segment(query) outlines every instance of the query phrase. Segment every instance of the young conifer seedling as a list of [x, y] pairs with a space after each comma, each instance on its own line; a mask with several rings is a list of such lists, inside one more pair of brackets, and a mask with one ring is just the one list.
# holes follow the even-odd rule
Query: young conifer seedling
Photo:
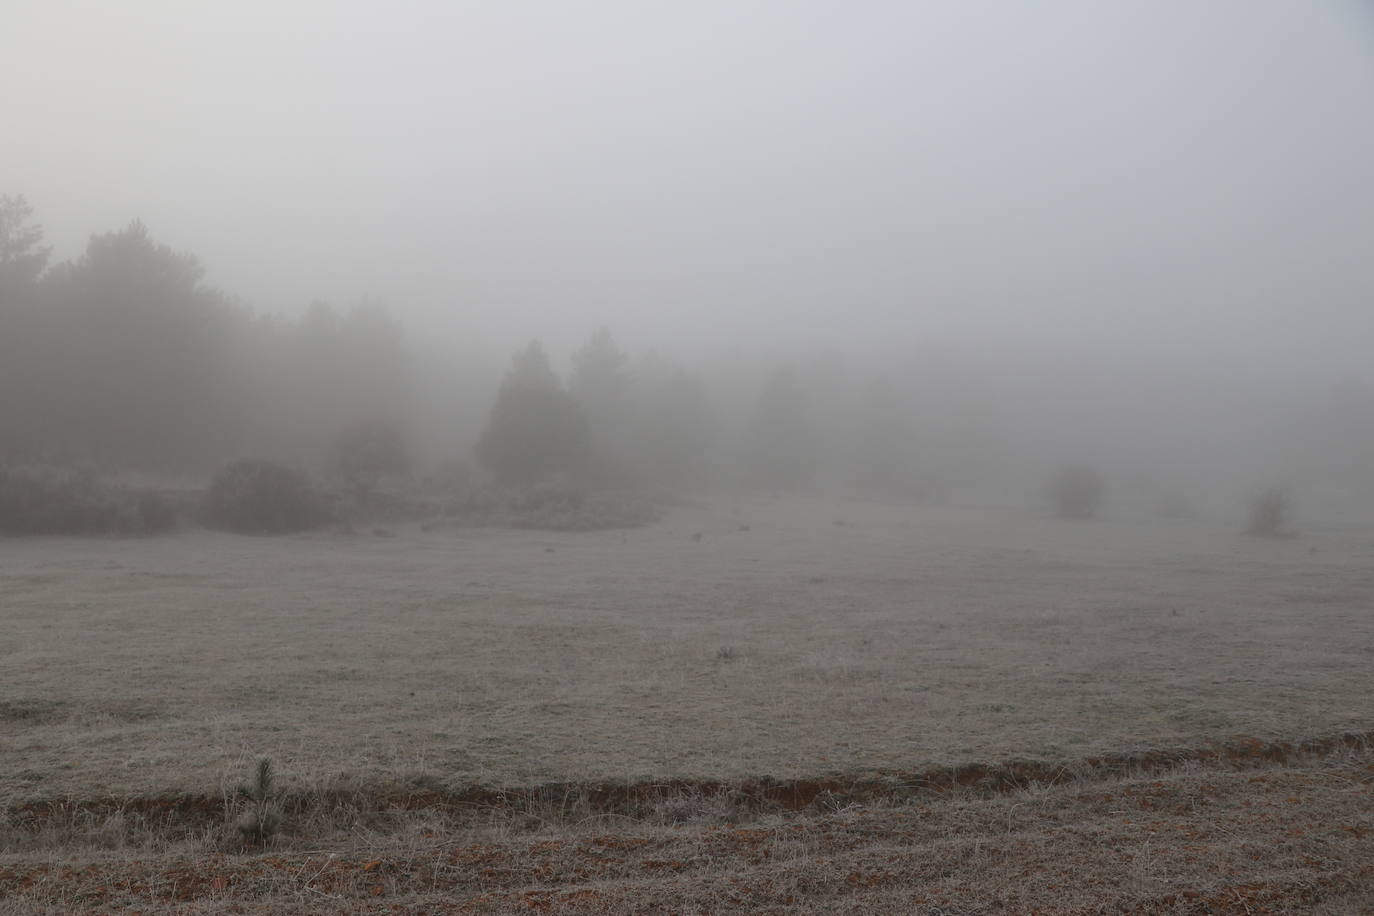
[[258, 761], [253, 781], [239, 786], [237, 795], [249, 805], [238, 821], [238, 828], [245, 841], [263, 845], [275, 835], [280, 826], [280, 812], [275, 793], [273, 764], [269, 758], [263, 758]]

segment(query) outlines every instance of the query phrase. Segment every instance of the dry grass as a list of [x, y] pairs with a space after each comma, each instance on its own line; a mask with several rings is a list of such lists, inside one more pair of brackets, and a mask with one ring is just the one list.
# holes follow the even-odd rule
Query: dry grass
[[[1071, 522], [1006, 512], [884, 508], [791, 500], [682, 508], [645, 530], [607, 533], [393, 529], [395, 536], [240, 537], [203, 532], [145, 541], [38, 539], [0, 541], [1, 658], [7, 678], [0, 704], [0, 912], [699, 912], [1357, 912], [1371, 909], [1371, 756], [1360, 748], [1278, 766], [1216, 750], [1237, 735], [1284, 739], [1370, 730], [1374, 531], [1312, 527], [1298, 541], [1243, 538], [1232, 524], [1204, 520]], [[260, 756], [271, 756], [280, 772], [284, 831], [265, 851], [244, 849], [233, 792]], [[1108, 784], [1101, 755], [1173, 746], [1197, 748], [1161, 772]], [[961, 762], [1015, 760], [1011, 767], [945, 769]]]
[[1187, 766], [1152, 776], [1025, 786], [1003, 794], [922, 793], [884, 803], [815, 803], [802, 812], [744, 814], [709, 797], [684, 795], [642, 819], [588, 817], [585, 811], [490, 810], [488, 822], [453, 823], [437, 808], [397, 812], [387, 830], [339, 821], [312, 846], [289, 843], [271, 851], [227, 852], [186, 839], [176, 846], [117, 844], [102, 852], [85, 847], [49, 857], [33, 854], [0, 856], [0, 914], [123, 912], [201, 914], [254, 912], [443, 913], [520, 912], [597, 913], [829, 912], [834, 913], [1328, 913], [1369, 912], [1374, 899], [1374, 753], [1357, 748], [1326, 757], [1234, 768]]
[[630, 534], [395, 530], [396, 536], [253, 538], [203, 532], [139, 541], [41, 539], [0, 541], [0, 584], [6, 620], [0, 646], [7, 681], [0, 716], [0, 800], [203, 792], [234, 786], [260, 755], [274, 758], [286, 787], [329, 781], [528, 784], [563, 780], [816, 775], [1022, 757], [1050, 759], [1243, 735], [1284, 738], [1368, 728], [1374, 634], [1371, 531], [1313, 531], [1299, 541], [1258, 541], [1208, 521], [1079, 523], [1002, 513], [842, 507], [850, 525], [835, 527], [833, 504], [794, 502], [678, 510], [657, 525]]

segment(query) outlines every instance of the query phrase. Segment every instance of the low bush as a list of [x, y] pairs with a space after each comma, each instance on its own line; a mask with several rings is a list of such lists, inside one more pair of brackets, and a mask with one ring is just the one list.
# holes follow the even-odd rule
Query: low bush
[[1061, 469], [1051, 478], [1048, 489], [1051, 501], [1059, 517], [1080, 519], [1096, 517], [1105, 494], [1105, 480], [1099, 472], [1091, 468], [1079, 466], [1070, 466]]
[[304, 473], [274, 462], [260, 459], [247, 459], [234, 462], [221, 469], [214, 477], [205, 495], [202, 520], [209, 526], [238, 533], [271, 534], [309, 530], [320, 527], [335, 519], [325, 498], [315, 490]]
[[162, 533], [173, 528], [178, 520], [176, 508], [165, 496], [155, 491], [116, 486], [102, 480], [91, 472], [39, 467], [0, 467], [0, 535], [142, 535]]
[[1293, 513], [1291, 497], [1287, 488], [1280, 486], [1273, 486], [1254, 494], [1249, 501], [1247, 532], [1252, 535], [1267, 537], [1277, 537], [1290, 536]]

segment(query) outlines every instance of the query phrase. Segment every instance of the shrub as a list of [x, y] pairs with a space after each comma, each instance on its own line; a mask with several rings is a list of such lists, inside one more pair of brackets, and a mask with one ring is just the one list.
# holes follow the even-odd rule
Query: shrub
[[1287, 488], [1280, 486], [1273, 486], [1254, 494], [1250, 499], [1248, 508], [1249, 518], [1247, 532], [1252, 535], [1270, 537], [1279, 537], [1291, 534], [1292, 509], [1291, 498]]
[[176, 525], [177, 513], [164, 497], [154, 491], [141, 491], [110, 485], [89, 472], [47, 468], [0, 468], [0, 534], [21, 535], [139, 535], [165, 532]]
[[312, 529], [330, 522], [333, 516], [324, 500], [313, 490], [307, 477], [301, 472], [267, 460], [247, 459], [228, 464], [215, 475], [206, 493], [203, 518], [208, 525], [239, 533], [273, 534]]
[[1049, 494], [1057, 515], [1066, 518], [1091, 518], [1096, 516], [1105, 495], [1105, 481], [1101, 474], [1093, 469], [1080, 466], [1070, 466], [1062, 469], [1053, 476], [1049, 485]]

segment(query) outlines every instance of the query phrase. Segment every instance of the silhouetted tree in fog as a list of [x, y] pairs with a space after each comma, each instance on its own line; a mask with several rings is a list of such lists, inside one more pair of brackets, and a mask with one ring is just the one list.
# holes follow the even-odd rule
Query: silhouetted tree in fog
[[476, 452], [479, 463], [502, 482], [509, 484], [529, 484], [560, 474], [583, 474], [587, 466], [590, 448], [588, 424], [582, 410], [554, 373], [542, 346], [535, 340], [516, 354], [500, 388], [486, 427], [477, 443]]
[[914, 455], [915, 429], [911, 404], [892, 385], [886, 376], [880, 376], [865, 389], [858, 410], [854, 432], [854, 482], [857, 493], [864, 498], [878, 500], [909, 500], [915, 496], [915, 468]]
[[42, 245], [44, 233], [41, 227], [32, 223], [33, 210], [23, 196], [0, 195], [0, 309], [9, 306], [20, 297], [31, 294], [47, 266], [51, 248]]
[[[273, 402], [265, 407], [275, 415], [275, 454], [287, 454], [304, 461], [338, 460], [341, 436], [358, 435], [358, 427], [367, 424], [385, 424], [397, 438], [404, 442], [403, 420], [408, 408], [408, 364], [402, 328], [381, 305], [363, 303], [343, 312], [324, 302], [314, 302], [290, 334], [284, 348], [279, 351], [271, 387]], [[374, 441], [380, 429], [372, 429]]]
[[273, 455], [315, 465], [325, 462], [338, 436], [366, 419], [399, 425], [408, 410], [408, 365], [399, 325], [378, 306], [363, 305], [342, 314], [318, 304], [300, 321], [258, 317], [203, 281], [204, 271], [196, 258], [155, 242], [142, 223], [91, 237], [82, 257], [46, 270], [48, 251], [23, 197], [0, 197], [0, 459], [92, 464], [100, 467], [199, 471], [246, 452]]
[[1248, 521], [1247, 532], [1252, 535], [1268, 537], [1278, 537], [1292, 534], [1291, 527], [1293, 516], [1292, 500], [1288, 488], [1281, 485], [1276, 485], [1264, 489], [1252, 495], [1248, 504]]
[[818, 440], [810, 414], [808, 399], [790, 368], [777, 370], [766, 382], [761, 390], [747, 435], [746, 460], [753, 482], [774, 489], [801, 489], [813, 484], [817, 470]]
[[568, 390], [582, 409], [587, 421], [595, 473], [607, 480], [623, 479], [628, 472], [627, 459], [632, 433], [631, 427], [630, 376], [627, 357], [616, 343], [608, 328], [602, 326], [573, 356]]
[[645, 479], [670, 486], [698, 483], [706, 477], [708, 456], [717, 436], [715, 418], [701, 379], [683, 370], [674, 370], [665, 376], [647, 383], [642, 414], [636, 426], [636, 459]]
[[43, 229], [31, 222], [33, 210], [22, 196], [0, 196], [0, 460], [29, 455], [41, 449], [40, 432], [45, 422], [45, 405], [40, 388], [40, 380], [52, 347], [50, 328], [44, 324], [40, 308], [40, 280], [47, 266], [50, 249], [42, 245]]
[[62, 452], [108, 465], [173, 466], [224, 453], [237, 439], [245, 419], [236, 408], [238, 368], [229, 347], [236, 331], [246, 326], [247, 315], [223, 294], [202, 284], [203, 270], [195, 257], [153, 242], [143, 224], [136, 221], [122, 231], [92, 236], [81, 259], [54, 269], [45, 282], [48, 317], [54, 321], [61, 351], [51, 354], [61, 373], [49, 376], [43, 385], [51, 411], [65, 433]]
[[572, 371], [569, 378], [569, 390], [589, 413], [596, 412], [614, 413], [622, 411], [630, 381], [627, 357], [616, 343], [608, 328], [600, 327], [585, 344], [574, 353], [572, 360]]

